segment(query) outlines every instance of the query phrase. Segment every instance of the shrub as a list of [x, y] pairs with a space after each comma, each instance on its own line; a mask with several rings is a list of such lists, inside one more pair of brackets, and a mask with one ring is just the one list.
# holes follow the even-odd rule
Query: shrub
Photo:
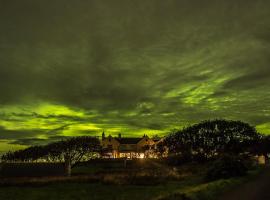
[[165, 179], [161, 177], [151, 176], [141, 176], [133, 175], [135, 176], [129, 175], [117, 175], [109, 174], [103, 176], [102, 183], [108, 185], [145, 185], [143, 186], [152, 185], [158, 185], [166, 182], [166, 180]]
[[127, 177], [123, 176], [118, 176], [111, 174], [107, 174], [103, 176], [102, 183], [106, 185], [121, 185], [128, 184], [128, 180]]
[[135, 176], [130, 179], [130, 184], [137, 185], [157, 185], [161, 184], [165, 182], [165, 179], [161, 177], [149, 176]]
[[198, 163], [204, 163], [208, 161], [209, 161], [209, 160], [205, 154], [197, 153], [199, 154], [196, 154], [192, 155], [192, 160]]
[[192, 159], [191, 155], [184, 154], [182, 155], [169, 156], [166, 161], [167, 161], [167, 164], [171, 166], [177, 166], [182, 165], [188, 163], [192, 161]]
[[242, 155], [241, 158], [244, 164], [249, 170], [256, 169], [257, 167], [257, 161], [254, 156], [246, 155]]
[[192, 200], [184, 194], [178, 193], [174, 193], [169, 195], [168, 196], [159, 198], [158, 200]]
[[242, 176], [246, 174], [247, 172], [247, 167], [246, 167], [242, 158], [238, 156], [225, 155], [223, 156], [212, 163], [211, 162], [211, 167], [207, 170], [206, 177], [205, 177], [207, 181], [211, 181], [221, 179], [227, 179], [233, 177]]
[[65, 175], [65, 171], [64, 166], [62, 163], [6, 163], [2, 165], [0, 173], [0, 177], [30, 177], [59, 176], [63, 176]]

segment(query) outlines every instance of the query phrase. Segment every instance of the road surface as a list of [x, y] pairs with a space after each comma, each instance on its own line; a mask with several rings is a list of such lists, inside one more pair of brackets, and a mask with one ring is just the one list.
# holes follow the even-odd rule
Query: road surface
[[267, 167], [259, 176], [252, 180], [234, 189], [223, 195], [222, 196], [219, 200], [270, 200], [270, 167]]

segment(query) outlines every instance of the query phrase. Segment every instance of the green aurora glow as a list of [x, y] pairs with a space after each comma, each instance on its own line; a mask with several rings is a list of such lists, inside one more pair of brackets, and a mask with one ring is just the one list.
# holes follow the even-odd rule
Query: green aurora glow
[[28, 145], [41, 144], [68, 136], [91, 135], [100, 135], [102, 131], [115, 135], [121, 132], [123, 136], [164, 135], [172, 129], [181, 127], [207, 119], [222, 118], [251, 122], [261, 133], [270, 134], [270, 0], [153, 0], [91, 0], [87, 1], [83, 0], [0, 0], [0, 139], [0, 151], [22, 148]]

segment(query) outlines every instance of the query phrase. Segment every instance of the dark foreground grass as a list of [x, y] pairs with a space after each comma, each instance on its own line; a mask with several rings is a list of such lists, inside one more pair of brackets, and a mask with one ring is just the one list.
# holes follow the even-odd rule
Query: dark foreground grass
[[264, 167], [258, 167], [258, 168], [251, 171], [245, 176], [241, 177], [227, 179], [223, 179], [205, 183], [194, 184], [194, 185], [182, 188], [171, 193], [168, 195], [157, 199], [160, 200], [219, 200], [222, 195], [231, 190], [231, 189], [251, 180], [256, 178], [264, 169]]
[[[206, 183], [203, 180], [203, 166], [191, 165], [184, 166], [179, 169], [181, 175], [176, 179], [172, 179], [171, 175], [161, 181], [155, 178], [161, 176], [154, 173], [145, 166], [141, 171], [149, 173], [143, 174], [135, 173], [135, 180], [132, 174], [134, 170], [132, 168], [124, 170], [118, 166], [106, 170], [103, 165], [91, 167], [88, 166], [81, 166], [73, 169], [74, 176], [70, 177], [70, 180], [63, 177], [58, 180], [57, 177], [47, 179], [44, 177], [35, 179], [29, 182], [28, 178], [24, 178], [20, 183], [17, 178], [11, 185], [5, 184], [0, 185], [0, 200], [162, 200], [181, 200], [183, 193], [188, 199], [205, 200], [213, 200], [225, 190], [234, 185], [240, 184], [256, 174], [259, 170], [245, 177], [232, 179], [222, 180]], [[158, 165], [154, 165], [159, 167], [163, 171], [162, 176], [166, 177], [165, 172], [166, 170]], [[157, 183], [149, 184], [152, 180], [158, 180]], [[0, 183], [5, 180], [0, 178]], [[28, 184], [23, 186], [24, 182]], [[97, 175], [99, 178], [95, 179]], [[152, 165], [150, 169], [154, 167]], [[154, 171], [158, 171], [156, 168]]]
[[47, 185], [39, 186], [19, 186], [0, 187], [0, 199], [7, 200], [84, 200], [162, 200], [181, 200], [180, 196], [183, 194], [189, 199], [200, 200], [214, 200], [225, 190], [246, 181], [252, 176], [254, 176], [254, 171], [253, 174], [246, 177], [216, 181], [208, 183], [203, 183], [201, 179], [197, 177], [193, 177], [180, 181], [170, 181], [164, 184], [143, 186], [135, 185], [118, 185], [99, 183], [85, 183], [83, 182], [79, 183], [71, 182], [51, 183]]
[[152, 186], [123, 185], [108, 185], [100, 183], [56, 183], [45, 186], [39, 187], [13, 187], [4, 187], [0, 188], [0, 199], [11, 200], [49, 200], [53, 199], [62, 200], [89, 200], [87, 199], [96, 200], [145, 200], [154, 199], [159, 196], [167, 196], [172, 192], [184, 187], [191, 186], [196, 182], [188, 181], [183, 182], [170, 182], [163, 184]]

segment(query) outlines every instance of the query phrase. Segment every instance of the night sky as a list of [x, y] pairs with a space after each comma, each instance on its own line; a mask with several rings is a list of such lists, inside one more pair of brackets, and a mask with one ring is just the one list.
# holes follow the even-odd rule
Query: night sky
[[164, 135], [171, 130], [208, 119], [222, 118], [247, 122], [255, 126], [260, 133], [270, 134], [270, 0], [112, 0], [0, 0], [0, 151], [13, 150], [30, 145], [35, 145], [57, 140], [67, 136], [101, 135], [102, 131], [115, 135], [121, 132], [123, 136]]

